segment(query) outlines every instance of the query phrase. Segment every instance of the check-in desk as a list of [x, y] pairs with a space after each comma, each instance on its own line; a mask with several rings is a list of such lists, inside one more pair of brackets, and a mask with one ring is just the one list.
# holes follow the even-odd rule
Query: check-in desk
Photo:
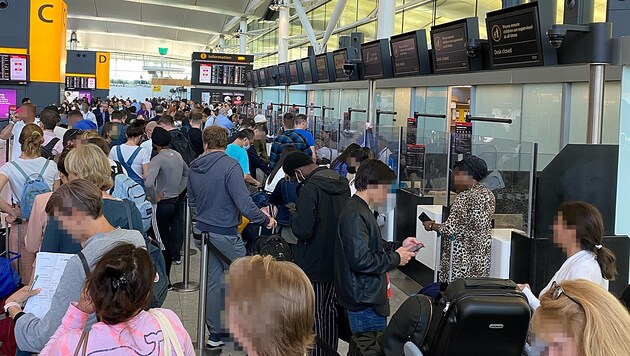
[[[525, 237], [523, 233], [514, 229], [493, 229], [492, 234], [491, 257], [491, 266], [490, 277], [505, 278], [509, 279], [511, 275], [511, 258], [513, 248], [512, 243], [515, 234]], [[439, 268], [440, 254], [440, 239], [435, 232], [426, 232], [421, 221], [417, 219], [416, 236], [417, 240], [425, 245], [425, 248], [421, 249], [416, 256], [416, 260], [433, 272], [433, 281], [437, 281], [437, 272]], [[440, 205], [417, 205], [417, 217], [423, 212], [435, 221], [442, 222], [443, 207]]]

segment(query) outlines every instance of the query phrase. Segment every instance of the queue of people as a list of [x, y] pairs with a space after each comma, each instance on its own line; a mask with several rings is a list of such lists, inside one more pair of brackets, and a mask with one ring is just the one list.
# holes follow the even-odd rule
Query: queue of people
[[[14, 195], [10, 203], [0, 199], [0, 210], [7, 214], [11, 228], [10, 249], [22, 244], [21, 273], [24, 286], [6, 299], [4, 309], [14, 321], [18, 354], [93, 354], [116, 350], [141, 354], [166, 354], [163, 348], [166, 338], [176, 354], [195, 355], [191, 340], [178, 317], [170, 310], [150, 306], [162, 271], [168, 280], [172, 266], [181, 260], [186, 203], [193, 210], [196, 230], [207, 233], [209, 243], [206, 323], [209, 333], [206, 348], [222, 348], [230, 332], [250, 355], [327, 355], [338, 348], [341, 315], [347, 318], [351, 355], [369, 354], [379, 333], [386, 329], [389, 314], [389, 272], [410, 262], [423, 246], [413, 236], [396, 243], [382, 240], [378, 210], [383, 207], [397, 178], [393, 170], [369, 149], [351, 145], [328, 167], [317, 165], [316, 144], [306, 126], [306, 116], [283, 115], [284, 131], [273, 140], [268, 163], [259, 144], [267, 132], [264, 118], [239, 117], [227, 104], [222, 104], [215, 115], [194, 102], [154, 102], [146, 100], [137, 111], [132, 101], [102, 103], [97, 114], [81, 106], [82, 119], [70, 109], [67, 113], [68, 127], [55, 142], [62, 115], [51, 107], [39, 113], [41, 127], [36, 124], [36, 105], [24, 104], [11, 127], [2, 131], [1, 137], [18, 139], [20, 155], [0, 168], [0, 187], [9, 184]], [[624, 355], [630, 353], [630, 345], [621, 332], [630, 328], [630, 315], [606, 290], [617, 274], [614, 254], [604, 245], [602, 217], [594, 206], [578, 202], [561, 205], [554, 224], [554, 242], [565, 251], [568, 259], [536, 298], [528, 284], [520, 285], [535, 312], [532, 321], [532, 349], [563, 355]], [[495, 206], [494, 194], [481, 182], [489, 174], [484, 160], [470, 155], [455, 163], [454, 174], [457, 197], [445, 222], [426, 221], [424, 229], [455, 238], [454, 243], [442, 239], [440, 280], [490, 276], [490, 236]], [[25, 312], [22, 304], [41, 290], [30, 288], [36, 252], [72, 253], [52, 298], [55, 306], [41, 317]], [[293, 263], [276, 261], [268, 256], [249, 256], [239, 230], [244, 216], [251, 224], [273, 230], [279, 225], [294, 254]], [[251, 198], [252, 188], [264, 187], [279, 211], [259, 208]], [[41, 191], [23, 195], [30, 176], [39, 176]], [[150, 241], [156, 241], [162, 254], [152, 255]], [[121, 197], [121, 190], [142, 193]], [[234, 261], [229, 267], [224, 258]]]

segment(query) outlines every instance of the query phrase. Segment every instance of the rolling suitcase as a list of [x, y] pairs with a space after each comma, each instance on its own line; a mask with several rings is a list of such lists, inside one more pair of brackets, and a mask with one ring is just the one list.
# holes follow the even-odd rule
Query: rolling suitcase
[[470, 278], [455, 280], [449, 285], [444, 293], [444, 298], [440, 301], [438, 310], [441, 314], [436, 326], [431, 328], [422, 351], [424, 355], [435, 356], [476, 356], [480, 355], [489, 356], [521, 356], [526, 340], [531, 314], [527, 299], [513, 281], [493, 278]]

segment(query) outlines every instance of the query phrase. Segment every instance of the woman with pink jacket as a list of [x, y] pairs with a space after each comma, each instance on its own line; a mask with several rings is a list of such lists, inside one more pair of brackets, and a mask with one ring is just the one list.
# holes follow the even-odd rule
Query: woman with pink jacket
[[[130, 244], [120, 244], [102, 256], [85, 282], [84, 290], [78, 303], [71, 303], [64, 317], [61, 325], [39, 355], [86, 355], [90, 354], [127, 355], [166, 355], [169, 348], [172, 355], [183, 356], [195, 355], [191, 339], [176, 314], [166, 309], [151, 309], [145, 312], [144, 308], [151, 299], [151, 292], [156, 273], [148, 253], [145, 248], [138, 248]], [[88, 315], [96, 312], [99, 322], [93, 325], [89, 331], [83, 331]]]

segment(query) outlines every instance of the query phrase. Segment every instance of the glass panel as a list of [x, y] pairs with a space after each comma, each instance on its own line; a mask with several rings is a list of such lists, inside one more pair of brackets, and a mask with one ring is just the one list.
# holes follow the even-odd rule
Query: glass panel
[[429, 30], [433, 23], [433, 7], [432, 3], [428, 3], [424, 5], [408, 9], [404, 11], [404, 21], [402, 31], [404, 33], [419, 29], [427, 29], [427, 37], [428, 43], [430, 43], [429, 34]]
[[473, 123], [473, 131], [474, 135], [483, 136], [487, 136], [504, 139], [509, 139], [517, 141], [520, 139], [521, 116], [522, 96], [522, 85], [488, 85], [486, 86], [477, 86], [475, 97], [474, 116], [496, 118], [508, 118], [513, 120], [511, 124], [476, 122]]
[[[368, 89], [356, 89], [352, 90], [343, 90], [341, 105], [343, 106], [339, 109], [342, 112], [347, 112], [348, 108], [359, 109], [366, 109], [368, 105]], [[351, 116], [352, 122], [367, 122], [367, 113], [353, 112]]]
[[436, 21], [437, 24], [445, 23], [464, 18], [469, 17], [473, 17], [475, 14], [475, 0], [462, 0], [454, 2], [445, 2], [439, 3], [437, 8], [436, 15], [437, 16]]
[[523, 86], [523, 117], [521, 139], [527, 141], [536, 142], [539, 144], [538, 151], [538, 169], [543, 169], [555, 156], [559, 152], [561, 135], [560, 128], [562, 105], [562, 84], [532, 84]]
[[[303, 90], [290, 90], [289, 93], [289, 104], [294, 105], [308, 105], [307, 100], [307, 92]], [[304, 108], [299, 108], [299, 112], [302, 113], [306, 114], [307, 110]]]
[[603, 144], [618, 144], [619, 142], [620, 109], [621, 87], [621, 82], [607, 82], [605, 86], [604, 103], [604, 109], [602, 141]]
[[[448, 87], [428, 87], [426, 90], [426, 97], [425, 101], [426, 105], [423, 112], [417, 109], [418, 113], [431, 114], [446, 115], [448, 108]], [[421, 117], [417, 127], [422, 127], [423, 130], [428, 132], [433, 131], [444, 132], [445, 130], [446, 122], [444, 118], [425, 118]]]
[[487, 39], [487, 33], [485, 21], [486, 16], [487, 12], [498, 10], [502, 8], [502, 4], [501, 1], [491, 0], [478, 0], [477, 14], [479, 25], [479, 34], [482, 39]]
[[[384, 111], [394, 111], [395, 97], [395, 89], [377, 89], [375, 92], [375, 112], [377, 108]], [[380, 126], [392, 126], [394, 117], [395, 116], [391, 115], [384, 114], [380, 116]], [[375, 117], [376, 119], [376, 115], [374, 112]]]
[[357, 12], [358, 0], [349, 0], [344, 8], [344, 10], [339, 19], [339, 27], [343, 27], [348, 25], [357, 21]]
[[569, 134], [569, 143], [576, 144], [586, 143], [588, 107], [588, 83], [573, 83], [571, 86], [571, 96]]
[[369, 23], [361, 26], [357, 27], [357, 32], [362, 32], [364, 35], [364, 42], [368, 42], [373, 40], [376, 39], [377, 24], [375, 20]]

